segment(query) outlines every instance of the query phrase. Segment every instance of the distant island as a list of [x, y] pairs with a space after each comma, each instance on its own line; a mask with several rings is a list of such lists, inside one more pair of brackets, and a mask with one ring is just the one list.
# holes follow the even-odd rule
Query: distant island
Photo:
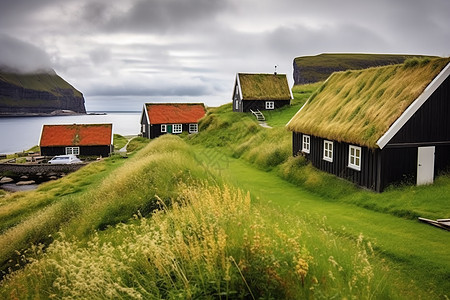
[[0, 117], [5, 116], [44, 116], [63, 115], [86, 114], [85, 102], [83, 94], [58, 75], [54, 70], [49, 70], [32, 73], [23, 74], [4, 67], [0, 67]]
[[388, 54], [369, 54], [347, 53], [326, 53], [321, 55], [296, 57], [293, 62], [293, 70], [294, 83], [295, 85], [312, 83], [326, 80], [333, 72], [340, 71], [364, 69], [368, 68], [394, 64], [402, 64], [406, 59], [414, 57], [425, 57], [421, 55]]

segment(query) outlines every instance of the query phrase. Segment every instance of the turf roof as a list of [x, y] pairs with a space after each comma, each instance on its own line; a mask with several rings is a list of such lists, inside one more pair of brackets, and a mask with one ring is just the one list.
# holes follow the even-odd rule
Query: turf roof
[[378, 148], [376, 142], [389, 128], [442, 70], [450, 62], [450, 58], [430, 59], [411, 59], [402, 64], [356, 71], [337, 72], [331, 75], [291, 120], [286, 126], [290, 130], [341, 142], [353, 143], [371, 148]]
[[242, 100], [291, 100], [291, 95], [286, 75], [284, 74], [257, 74], [239, 73], [238, 78], [242, 93]]

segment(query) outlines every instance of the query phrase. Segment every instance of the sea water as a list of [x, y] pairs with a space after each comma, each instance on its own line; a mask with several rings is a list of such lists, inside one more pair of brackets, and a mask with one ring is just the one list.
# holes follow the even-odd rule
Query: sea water
[[140, 133], [140, 120], [141, 112], [108, 112], [105, 114], [94, 114], [67, 116], [30, 117], [0, 117], [0, 154], [10, 154], [27, 150], [34, 146], [39, 144], [39, 140], [43, 125], [68, 124], [88, 124], [109, 123], [113, 123], [113, 133], [125, 136], [130, 135], [136, 135]]

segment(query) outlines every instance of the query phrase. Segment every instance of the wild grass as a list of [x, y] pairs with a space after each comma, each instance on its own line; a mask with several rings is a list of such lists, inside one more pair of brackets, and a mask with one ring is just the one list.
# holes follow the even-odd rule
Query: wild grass
[[[405, 65], [396, 65], [369, 69], [358, 71], [351, 71], [334, 73], [318, 90], [300, 112], [296, 114], [287, 127], [292, 131], [301, 132], [339, 141], [354, 143], [372, 148], [377, 148], [376, 142], [409, 105], [421, 94], [426, 87], [448, 63], [450, 59], [445, 58], [430, 60], [409, 60], [418, 62], [413, 64], [407, 61]], [[341, 91], [336, 95], [337, 90]]]
[[120, 224], [103, 233], [97, 233], [85, 242], [68, 238], [63, 234], [43, 253], [41, 246], [33, 247], [27, 255], [30, 264], [22, 270], [8, 276], [0, 285], [0, 294], [4, 297], [22, 298], [31, 296], [35, 298], [130, 298], [137, 299], [250, 298], [275, 298], [291, 299], [325, 297], [351, 297], [363, 299], [388, 297], [390, 292], [386, 287], [385, 270], [372, 262], [376, 259], [369, 243], [361, 236], [356, 242], [340, 239], [322, 223], [311, 226], [305, 220], [289, 217], [280, 222], [281, 215], [278, 211], [251, 205], [250, 196], [238, 189], [225, 185], [220, 186], [199, 182], [193, 185], [182, 184], [178, 194], [169, 207], [161, 200], [161, 210], [155, 211], [150, 218], [137, 217], [136, 221], [126, 224]]
[[[107, 158], [104, 163], [93, 163], [81, 169], [58, 181], [44, 184], [36, 191], [29, 193], [22, 193], [4, 197], [0, 209], [2, 231], [0, 237], [0, 257], [1, 269], [3, 273], [8, 272], [8, 268], [14, 267], [17, 253], [21, 253], [32, 244], [43, 243], [47, 244], [51, 242], [53, 234], [64, 228], [67, 233], [78, 237], [88, 235], [95, 230], [101, 230], [118, 223], [126, 221], [139, 211], [144, 215], [151, 213], [154, 209], [158, 208], [156, 194], [163, 199], [167, 200], [175, 194], [179, 180], [187, 182], [189, 178], [196, 178], [207, 179], [203, 168], [197, 165], [192, 153], [187, 149], [187, 145], [177, 137], [168, 136], [152, 143], [144, 149], [126, 161], [119, 157]], [[105, 173], [101, 174], [101, 168], [105, 168]]]

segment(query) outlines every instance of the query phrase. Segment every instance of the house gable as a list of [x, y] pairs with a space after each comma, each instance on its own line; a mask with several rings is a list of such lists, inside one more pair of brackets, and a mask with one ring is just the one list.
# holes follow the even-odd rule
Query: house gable
[[[403, 113], [392, 125], [386, 133], [377, 141], [377, 145], [382, 149], [391, 142], [413, 142], [417, 143], [424, 142], [435, 142], [443, 139], [450, 143], [450, 123], [449, 118], [450, 108], [450, 104], [447, 97], [450, 89], [450, 64], [447, 65], [438, 76], [436, 76], [423, 92]], [[421, 123], [426, 123], [425, 129], [428, 131], [424, 135], [427, 140], [422, 139], [415, 136], [410, 135], [408, 140], [403, 140], [399, 137], [395, 138], [398, 133], [401, 133], [402, 129], [410, 132], [414, 129], [408, 129], [404, 126], [414, 127], [414, 118], [418, 118], [422, 119]], [[436, 101], [441, 103], [427, 103], [435, 93], [443, 93], [446, 95], [436, 95]], [[423, 108], [428, 111], [428, 115], [419, 115], [419, 109]], [[444, 116], [442, 112], [448, 112]], [[421, 114], [427, 114], [426, 112]]]

